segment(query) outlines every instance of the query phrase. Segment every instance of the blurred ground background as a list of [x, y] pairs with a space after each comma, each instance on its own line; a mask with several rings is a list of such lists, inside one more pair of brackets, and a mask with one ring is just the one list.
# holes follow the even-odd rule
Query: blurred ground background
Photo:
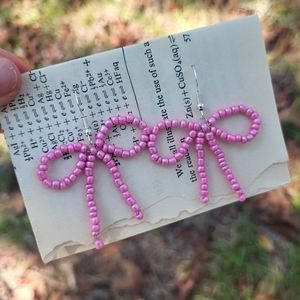
[[261, 19], [277, 104], [290, 157], [291, 183], [287, 186], [248, 200], [245, 204], [230, 205], [106, 247], [100, 254], [92, 251], [45, 265], [41, 262], [22, 200], [12, 169], [3, 138], [1, 139], [0, 176], [0, 299], [14, 299], [18, 300], [37, 299], [63, 300], [129, 299], [191, 299], [195, 300], [214, 299], [249, 299], [262, 300], [285, 299], [300, 299], [300, 155], [300, 7], [299, 0], [250, 1], [224, 0], [167, 0], [115, 1], [70, 0], [16, 1], [0, 0], [0, 47], [14, 52], [28, 59], [34, 68], [68, 60], [77, 57], [172, 33], [207, 25], [244, 15], [257, 13]]

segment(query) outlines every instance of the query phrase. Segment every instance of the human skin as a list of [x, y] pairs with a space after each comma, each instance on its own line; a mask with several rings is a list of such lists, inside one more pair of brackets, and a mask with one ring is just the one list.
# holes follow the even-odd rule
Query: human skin
[[[3, 49], [0, 49], [0, 106], [5, 105], [12, 101], [19, 92], [21, 85], [21, 74], [30, 70], [31, 68], [29, 64], [26, 60], [19, 57], [14, 54], [7, 51]], [[1, 127], [0, 132], [2, 132]]]

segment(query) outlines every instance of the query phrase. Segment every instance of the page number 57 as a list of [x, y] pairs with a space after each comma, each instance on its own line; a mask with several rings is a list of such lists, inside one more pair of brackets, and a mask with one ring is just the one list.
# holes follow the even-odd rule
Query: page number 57
[[187, 42], [185, 43], [190, 42], [191, 42], [191, 39], [190, 34], [183, 34], [183, 38], [184, 42]]

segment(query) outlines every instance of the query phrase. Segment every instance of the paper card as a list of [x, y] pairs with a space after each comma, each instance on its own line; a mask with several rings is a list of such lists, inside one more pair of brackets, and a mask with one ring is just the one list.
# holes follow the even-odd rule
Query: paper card
[[[242, 104], [253, 107], [261, 116], [262, 124], [259, 134], [252, 142], [245, 144], [227, 144], [220, 141], [220, 145], [225, 152], [229, 163], [247, 195], [252, 196], [289, 182], [287, 163], [288, 158], [276, 109], [259, 21], [256, 15], [208, 27], [177, 34], [39, 69], [23, 75], [23, 87], [15, 101], [1, 110], [1, 123], [5, 131], [6, 139], [42, 259], [46, 262], [93, 248], [93, 241], [90, 235], [88, 212], [85, 199], [84, 175], [69, 189], [61, 191], [47, 189], [38, 180], [36, 175], [40, 157], [57, 146], [75, 141], [84, 141], [84, 128], [73, 92], [78, 92], [79, 101], [86, 121], [96, 133], [102, 123], [111, 116], [133, 114], [152, 125], [164, 118], [199, 120], [196, 102], [196, 85], [191, 66], [195, 65], [198, 76], [201, 100], [205, 105], [207, 116], [220, 108], [236, 104]], [[145, 217], [143, 221], [135, 220], [117, 190], [104, 164], [100, 161], [96, 163], [96, 198], [101, 220], [102, 231], [101, 236], [106, 244], [180, 220], [238, 200], [211, 155], [207, 149], [206, 167], [208, 171], [210, 201], [207, 205], [199, 203], [199, 181], [196, 175], [195, 152], [192, 148], [177, 166], [162, 167], [153, 163], [146, 151], [131, 159], [117, 159], [123, 178], [142, 207]], [[111, 131], [107, 139], [118, 145], [128, 146], [138, 139], [140, 132], [132, 126], [122, 126]], [[68, 155], [53, 163], [50, 172], [52, 178], [63, 178], [74, 166], [76, 157]], [[219, 126], [233, 133], [243, 133], [249, 125], [247, 118], [233, 117], [220, 122]], [[171, 135], [163, 134], [160, 141], [160, 150], [166, 154], [178, 146], [179, 138], [185, 135], [182, 131], [173, 130]]]

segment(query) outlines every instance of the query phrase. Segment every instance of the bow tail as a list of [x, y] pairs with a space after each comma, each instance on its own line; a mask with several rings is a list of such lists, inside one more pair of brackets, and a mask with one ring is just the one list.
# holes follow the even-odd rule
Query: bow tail
[[103, 161], [106, 165], [110, 173], [114, 180], [115, 185], [118, 189], [123, 198], [126, 205], [130, 207], [132, 211], [135, 218], [139, 220], [143, 219], [143, 214], [140, 207], [130, 192], [127, 185], [122, 178], [121, 174], [111, 154], [105, 153], [102, 159]]
[[217, 160], [218, 165], [224, 174], [227, 180], [230, 184], [233, 191], [238, 197], [240, 201], [245, 201], [246, 197], [237, 179], [234, 175], [232, 170], [228, 164], [224, 153], [218, 144], [212, 132], [206, 134], [205, 137], [210, 148], [215, 156]]
[[196, 146], [197, 166], [197, 172], [199, 177], [200, 183], [200, 200], [203, 204], [208, 202], [208, 180], [206, 171], [205, 166], [205, 160], [204, 139], [204, 133], [202, 132], [198, 132], [196, 139]]

